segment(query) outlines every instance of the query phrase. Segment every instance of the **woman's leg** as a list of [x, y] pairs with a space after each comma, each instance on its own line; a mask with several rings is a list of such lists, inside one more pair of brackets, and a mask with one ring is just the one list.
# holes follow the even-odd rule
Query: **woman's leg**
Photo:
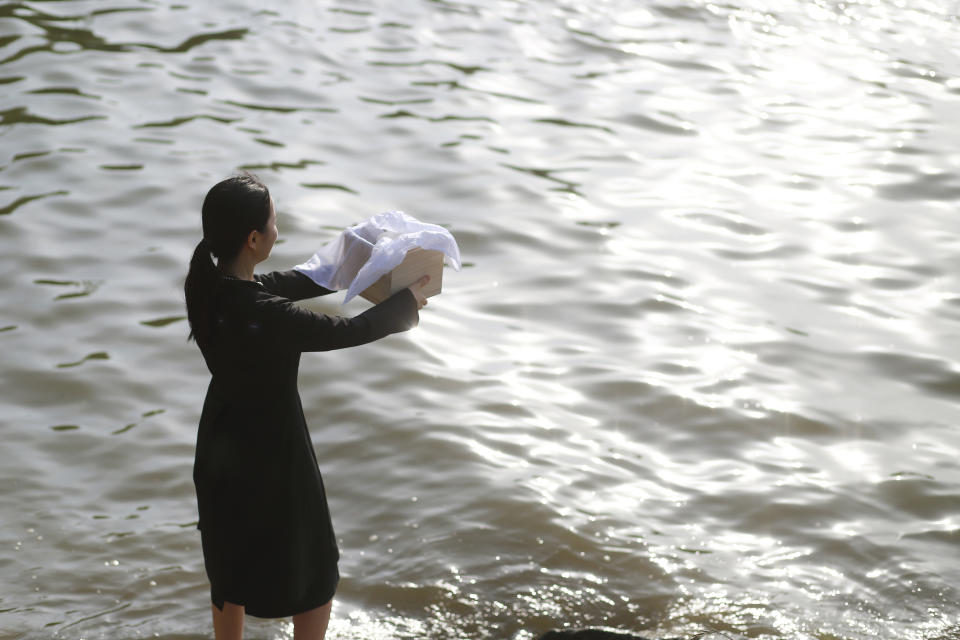
[[213, 621], [215, 636], [216, 640], [242, 640], [245, 607], [241, 605], [237, 605], [229, 602], [224, 602], [223, 610], [218, 609], [216, 605], [212, 603]]
[[294, 630], [294, 640], [323, 640], [330, 617], [332, 605], [332, 598], [328, 603], [314, 609], [293, 616]]

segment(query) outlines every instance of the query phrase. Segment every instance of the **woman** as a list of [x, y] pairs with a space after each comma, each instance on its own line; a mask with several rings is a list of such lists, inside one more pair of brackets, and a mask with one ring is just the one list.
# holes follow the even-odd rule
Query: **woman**
[[351, 319], [316, 314], [295, 305], [293, 301], [332, 293], [295, 270], [254, 276], [254, 266], [267, 258], [277, 238], [276, 214], [267, 188], [251, 175], [242, 175], [219, 182], [208, 193], [202, 207], [203, 237], [193, 254], [184, 289], [190, 329], [212, 374], [199, 424], [194, 470], [204, 562], [210, 580], [214, 630], [217, 640], [241, 639], [244, 613], [269, 618], [293, 616], [295, 640], [322, 640], [339, 576], [336, 563], [339, 557], [322, 481], [296, 387], [300, 352], [338, 349], [363, 344], [416, 326], [419, 310], [427, 302], [420, 292], [428, 277]]

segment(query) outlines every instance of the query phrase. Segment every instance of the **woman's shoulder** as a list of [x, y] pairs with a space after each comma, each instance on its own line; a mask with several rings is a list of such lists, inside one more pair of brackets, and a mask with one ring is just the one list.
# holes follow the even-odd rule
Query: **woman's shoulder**
[[333, 291], [318, 284], [305, 274], [293, 269], [284, 271], [275, 271], [254, 276], [256, 282], [260, 283], [269, 293], [292, 300], [301, 300], [330, 294]]
[[270, 292], [260, 283], [256, 281], [251, 281], [228, 277], [223, 277], [220, 281], [217, 294], [217, 307], [229, 314], [239, 313], [244, 314], [255, 313], [266, 306], [283, 304], [286, 300]]

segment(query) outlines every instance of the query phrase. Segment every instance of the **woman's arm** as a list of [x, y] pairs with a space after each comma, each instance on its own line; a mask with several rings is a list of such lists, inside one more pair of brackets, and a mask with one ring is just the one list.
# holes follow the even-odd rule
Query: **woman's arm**
[[335, 350], [365, 344], [398, 332], [409, 330], [418, 324], [419, 317], [416, 298], [409, 289], [405, 289], [354, 317], [333, 316], [314, 312], [286, 300], [270, 303], [270, 323], [277, 339], [283, 347], [302, 352]]
[[301, 352], [333, 350], [366, 344], [391, 334], [409, 330], [419, 323], [419, 309], [427, 303], [421, 292], [429, 280], [429, 276], [425, 276], [409, 287], [401, 290], [386, 300], [351, 318], [315, 313], [285, 300], [268, 303], [274, 334], [284, 346]]
[[277, 271], [265, 274], [255, 275], [255, 280], [261, 283], [265, 290], [274, 295], [292, 300], [299, 300], [326, 295], [334, 292], [317, 284], [310, 278], [304, 274], [293, 270], [287, 271]]

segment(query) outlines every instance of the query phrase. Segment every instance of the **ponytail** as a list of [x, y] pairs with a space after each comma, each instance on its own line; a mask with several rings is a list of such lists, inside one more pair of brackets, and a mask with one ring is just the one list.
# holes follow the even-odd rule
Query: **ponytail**
[[185, 282], [185, 295], [188, 321], [191, 330], [188, 339], [194, 339], [201, 346], [205, 346], [212, 332], [212, 314], [213, 300], [218, 279], [218, 271], [211, 257], [211, 248], [205, 237], [198, 244], [191, 258], [189, 269]]

